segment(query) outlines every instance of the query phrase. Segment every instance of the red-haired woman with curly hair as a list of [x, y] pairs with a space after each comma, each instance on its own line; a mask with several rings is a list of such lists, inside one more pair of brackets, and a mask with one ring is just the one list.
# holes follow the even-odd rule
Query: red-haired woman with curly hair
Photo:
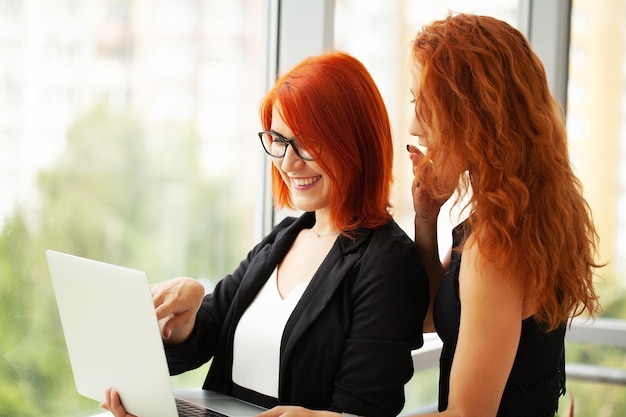
[[[282, 414], [285, 403], [311, 414], [333, 414], [346, 413], [374, 417], [396, 416], [404, 405], [404, 385], [414, 375], [411, 351], [423, 345], [422, 327], [429, 302], [428, 280], [411, 239], [388, 214], [393, 154], [391, 130], [384, 102], [370, 74], [361, 62], [346, 53], [331, 52], [308, 58], [283, 75], [262, 101], [260, 143], [256, 142], [272, 159], [272, 180], [276, 206], [294, 208], [305, 213], [284, 219], [259, 243], [233, 273], [221, 280], [207, 296], [196, 279], [180, 278], [153, 285], [153, 295], [161, 325], [170, 372], [176, 374], [193, 369], [212, 359], [210, 370], [203, 386], [274, 410], [267, 413]], [[104, 405], [119, 417], [127, 415], [116, 391], [107, 391]]]
[[[568, 319], [586, 312], [592, 316], [599, 308], [593, 282], [597, 236], [581, 186], [570, 165], [562, 110], [550, 93], [542, 64], [521, 32], [495, 18], [458, 13], [424, 27], [415, 38], [412, 49], [412, 86], [415, 110], [409, 131], [425, 149], [425, 153], [409, 144], [415, 177], [412, 190], [415, 210], [415, 244], [427, 269], [431, 285], [431, 305], [424, 329], [438, 332], [444, 343], [441, 359], [439, 409], [442, 415], [487, 417], [494, 416], [554, 416], [565, 388], [564, 337]], [[453, 249], [441, 262], [438, 251], [436, 224], [441, 205], [454, 194], [455, 202], [468, 210], [468, 218], [453, 230]]]

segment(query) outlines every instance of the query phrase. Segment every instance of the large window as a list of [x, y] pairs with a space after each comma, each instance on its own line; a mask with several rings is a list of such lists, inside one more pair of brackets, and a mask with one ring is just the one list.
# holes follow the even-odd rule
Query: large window
[[[571, 23], [571, 35], [567, 97], [568, 108], [567, 121], [571, 157], [576, 173], [582, 180], [585, 195], [592, 209], [600, 238], [600, 258], [608, 264], [598, 271], [598, 288], [604, 317], [626, 319], [626, 23], [626, 0], [616, 0], [601, 2], [590, 0], [574, 0], [572, 4]], [[617, 385], [604, 385], [595, 383], [571, 382], [568, 388], [575, 401], [577, 416], [617, 416], [626, 414], [626, 387]], [[594, 348], [571, 344], [567, 349], [568, 360], [624, 368], [624, 351], [614, 348]]]
[[[264, 158], [255, 133], [259, 130], [258, 103], [265, 89], [262, 0], [34, 0], [0, 0], [0, 219], [0, 414], [4, 416], [82, 416], [99, 409], [96, 402], [79, 397], [74, 386], [43, 251], [49, 248], [145, 270], [153, 282], [184, 275], [203, 278], [209, 287], [236, 267], [252, 246], [259, 172]], [[195, 374], [174, 378], [175, 385], [200, 386], [205, 369]]]

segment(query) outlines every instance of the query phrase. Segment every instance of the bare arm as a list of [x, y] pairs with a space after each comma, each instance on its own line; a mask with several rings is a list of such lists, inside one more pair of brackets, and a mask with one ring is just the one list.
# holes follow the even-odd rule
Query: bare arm
[[520, 339], [524, 302], [524, 290], [521, 280], [506, 277], [490, 262], [483, 258], [477, 247], [470, 238], [462, 259], [459, 280], [459, 288], [462, 308], [459, 336], [451, 371], [448, 411], [451, 415], [495, 417], [504, 391], [505, 386], [513, 365]]
[[433, 318], [433, 309], [434, 301], [446, 268], [449, 264], [450, 260], [451, 251], [449, 250], [443, 261], [440, 260], [437, 237], [437, 223], [423, 223], [416, 216], [415, 223], [415, 241], [416, 249], [422, 261], [429, 280], [429, 287], [430, 299], [429, 306], [424, 323], [424, 332], [434, 332], [435, 328]]
[[423, 417], [447, 416], [472, 417], [495, 417], [515, 358], [520, 338], [523, 315], [524, 293], [522, 283], [513, 279], [505, 279], [502, 273], [491, 263], [484, 259], [470, 237], [466, 245], [462, 260], [459, 279], [462, 310], [458, 341], [452, 366], [450, 380], [450, 389], [447, 409], [440, 413], [419, 415]]
[[441, 262], [439, 251], [437, 233], [437, 220], [441, 207], [445, 201], [434, 200], [420, 183], [416, 168], [424, 155], [417, 147], [410, 145], [407, 147], [413, 165], [414, 177], [412, 185], [412, 194], [415, 213], [414, 225], [415, 229], [414, 240], [417, 252], [421, 259], [429, 279], [430, 289], [430, 302], [428, 312], [424, 324], [424, 332], [435, 332], [432, 312], [434, 300], [450, 258], [450, 251]]

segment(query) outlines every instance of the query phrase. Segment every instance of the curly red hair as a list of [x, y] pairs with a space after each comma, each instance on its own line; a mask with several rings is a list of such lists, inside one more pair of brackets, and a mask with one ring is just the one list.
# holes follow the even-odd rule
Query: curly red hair
[[[390, 219], [390, 194], [392, 178], [393, 150], [391, 129], [387, 111], [381, 95], [371, 76], [363, 64], [349, 54], [334, 51], [305, 59], [281, 77], [262, 101], [260, 111], [263, 128], [267, 130], [271, 127], [273, 107], [277, 110], [303, 147], [312, 150], [321, 149], [320, 154], [312, 154], [316, 162], [327, 172], [332, 184], [330, 199], [331, 221], [347, 235], [359, 227], [372, 228], [381, 226]], [[277, 169], [272, 164], [272, 186], [275, 206], [293, 208], [289, 189], [282, 179]]]
[[[601, 266], [595, 260], [598, 241], [589, 206], [583, 197], [581, 183], [574, 173], [570, 163], [562, 108], [550, 93], [543, 65], [525, 37], [509, 24], [491, 17], [457, 13], [427, 26], [417, 34], [412, 47], [413, 61], [422, 67], [421, 88], [416, 103], [416, 115], [429, 132], [427, 156], [419, 168], [432, 195], [440, 198], [458, 190], [457, 205], [465, 196], [472, 211], [470, 223], [481, 252], [485, 257], [516, 278], [524, 279], [529, 295], [538, 301], [539, 309], [534, 317], [548, 329], [553, 329], [573, 316], [580, 315], [586, 310], [592, 315], [600, 309], [593, 284], [594, 268]], [[432, 160], [432, 172], [425, 167]]]

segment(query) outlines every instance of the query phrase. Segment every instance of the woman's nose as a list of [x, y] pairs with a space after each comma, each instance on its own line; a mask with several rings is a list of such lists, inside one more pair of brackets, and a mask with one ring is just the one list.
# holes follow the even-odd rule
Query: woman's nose
[[305, 162], [296, 154], [291, 144], [289, 144], [286, 149], [285, 154], [282, 161], [282, 167], [284, 171], [292, 170], [300, 164]]

